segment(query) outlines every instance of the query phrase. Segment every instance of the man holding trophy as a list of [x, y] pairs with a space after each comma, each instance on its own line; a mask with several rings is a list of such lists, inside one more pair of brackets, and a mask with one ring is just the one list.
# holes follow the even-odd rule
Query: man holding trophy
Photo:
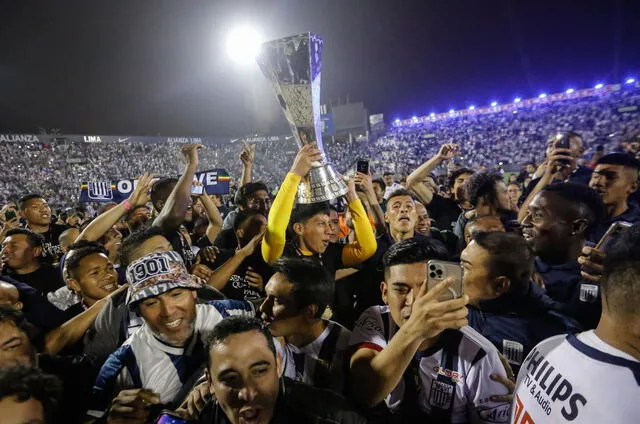
[[[348, 187], [328, 162], [322, 146], [320, 111], [320, 85], [322, 38], [309, 32], [263, 44], [258, 60], [261, 70], [271, 82], [300, 149], [292, 166], [285, 178], [274, 201], [269, 215], [266, 233], [262, 243], [263, 258], [268, 263], [272, 263], [281, 256], [307, 257], [319, 263], [334, 277], [336, 270], [360, 264], [376, 252], [375, 234], [370, 224], [364, 208], [355, 191], [355, 183], [350, 180]], [[329, 224], [328, 200], [345, 195], [353, 220], [356, 240], [348, 244], [330, 243], [331, 228]]]

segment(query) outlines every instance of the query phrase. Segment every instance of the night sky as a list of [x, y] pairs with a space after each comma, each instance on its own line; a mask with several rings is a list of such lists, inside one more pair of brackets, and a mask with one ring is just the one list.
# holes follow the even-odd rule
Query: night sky
[[59, 129], [64, 133], [198, 136], [241, 136], [255, 131], [281, 133], [287, 129], [271, 90], [255, 65], [241, 68], [228, 59], [224, 47], [228, 31], [240, 23], [257, 24], [268, 39], [312, 30], [325, 38], [322, 102], [363, 101], [370, 113], [383, 112], [388, 123], [393, 119], [500, 101], [575, 88], [591, 87], [598, 82], [619, 82], [628, 76], [640, 77], [640, 0], [561, 0], [549, 1], [499, 0], [331, 0], [203, 1], [199, 0], [21, 1], [0, 0], [0, 133], [37, 132], [38, 127]]

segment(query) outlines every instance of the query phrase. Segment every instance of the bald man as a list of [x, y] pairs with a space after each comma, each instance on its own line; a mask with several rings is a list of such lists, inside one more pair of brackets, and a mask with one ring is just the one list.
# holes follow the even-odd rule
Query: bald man
[[62, 251], [65, 255], [68, 251], [70, 246], [73, 244], [80, 234], [80, 230], [76, 228], [70, 228], [66, 230], [59, 236], [58, 241]]

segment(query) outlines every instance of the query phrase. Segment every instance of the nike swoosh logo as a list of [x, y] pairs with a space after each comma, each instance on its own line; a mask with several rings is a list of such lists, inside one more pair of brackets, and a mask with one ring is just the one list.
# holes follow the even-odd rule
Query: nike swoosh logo
[[122, 142], [126, 141], [131, 137], [128, 137], [124, 138], [118, 138], [118, 142]]

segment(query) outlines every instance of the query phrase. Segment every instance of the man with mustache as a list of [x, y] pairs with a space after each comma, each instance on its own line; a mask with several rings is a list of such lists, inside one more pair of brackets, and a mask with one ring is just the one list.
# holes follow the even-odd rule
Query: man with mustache
[[[254, 307], [249, 302], [228, 300], [196, 305], [196, 292], [201, 286], [189, 275], [179, 254], [172, 251], [150, 253], [131, 263], [127, 269], [127, 280], [131, 285], [127, 299], [128, 306], [143, 318], [144, 325], [107, 359], [96, 380], [92, 402], [88, 415], [95, 418], [102, 418], [115, 395], [116, 401], [128, 405], [133, 405], [145, 399], [153, 399], [162, 404], [178, 404], [183, 400], [177, 398], [184, 384], [197, 374], [205, 358], [202, 342], [203, 333], [212, 329], [225, 317], [231, 315], [254, 315]], [[108, 413], [109, 419], [130, 419], [135, 411], [111, 408]]]

